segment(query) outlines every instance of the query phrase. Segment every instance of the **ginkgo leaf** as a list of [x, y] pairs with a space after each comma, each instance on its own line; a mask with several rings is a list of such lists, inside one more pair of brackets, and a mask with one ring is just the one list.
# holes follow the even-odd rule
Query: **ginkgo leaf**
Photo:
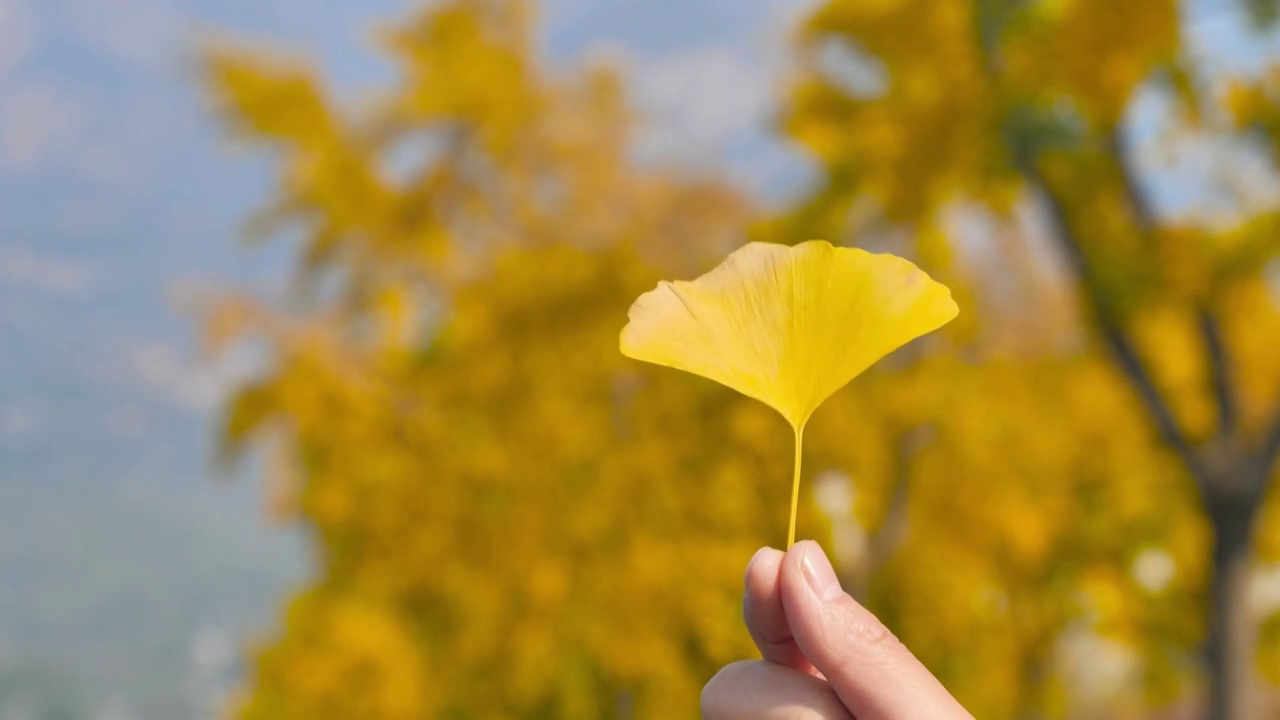
[[822, 402], [879, 359], [913, 339], [941, 327], [955, 317], [958, 310], [947, 288], [901, 257], [833, 246], [825, 241], [809, 241], [793, 247], [753, 242], [734, 252], [712, 271], [692, 282], [661, 282], [656, 289], [641, 296], [630, 309], [629, 322], [621, 334], [621, 351], [629, 357], [691, 372], [718, 382], [775, 408], [798, 430]]
[[629, 357], [687, 371], [712, 379], [774, 408], [792, 425], [796, 436], [796, 477], [793, 486], [792, 536], [803, 429], [811, 415], [827, 398], [888, 353], [952, 320], [959, 311], [948, 290], [904, 258], [849, 248], [838, 248], [825, 241], [810, 241], [794, 246], [751, 242], [730, 255], [718, 267], [694, 281], [661, 282], [656, 289], [640, 296], [629, 310], [629, 322], [621, 333], [620, 350]]

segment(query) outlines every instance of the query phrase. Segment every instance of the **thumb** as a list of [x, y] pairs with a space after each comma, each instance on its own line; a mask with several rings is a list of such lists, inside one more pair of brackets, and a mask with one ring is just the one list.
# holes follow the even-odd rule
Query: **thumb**
[[934, 677], [878, 619], [842, 590], [830, 563], [819, 546], [811, 541], [802, 541], [791, 548], [783, 559], [780, 581], [783, 608], [795, 642], [808, 660], [824, 675], [842, 701], [859, 720], [958, 720], [972, 718]]

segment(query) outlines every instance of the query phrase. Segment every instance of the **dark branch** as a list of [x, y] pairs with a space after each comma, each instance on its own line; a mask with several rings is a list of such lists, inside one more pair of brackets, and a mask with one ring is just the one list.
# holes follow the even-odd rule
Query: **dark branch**
[[[1219, 434], [1224, 439], [1230, 437], [1235, 431], [1237, 414], [1235, 396], [1232, 388], [1229, 357], [1219, 323], [1207, 307], [1201, 307], [1197, 312], [1198, 327], [1209, 358], [1209, 368], [1214, 395], [1219, 412]], [[1127, 139], [1121, 127], [1115, 127], [1109, 135], [1108, 149], [1121, 177], [1126, 197], [1131, 208], [1135, 224], [1150, 243], [1156, 229], [1155, 214], [1145, 193], [1142, 189], [1131, 161]]]
[[909, 487], [912, 461], [927, 431], [923, 426], [904, 431], [895, 442], [895, 455], [891, 481], [892, 487], [884, 512], [876, 529], [868, 534], [865, 554], [861, 566], [845, 586], [856, 599], [865, 599], [871, 579], [880, 571], [902, 544], [908, 529], [908, 507], [910, 496]]
[[1264, 488], [1274, 469], [1275, 463], [1280, 454], [1280, 402], [1267, 428], [1259, 456], [1259, 466], [1260, 477], [1258, 481]]
[[1238, 416], [1234, 393], [1232, 389], [1229, 361], [1220, 323], [1208, 309], [1202, 308], [1197, 313], [1198, 324], [1208, 352], [1214, 393], [1219, 410], [1220, 418], [1219, 429], [1221, 436], [1228, 437], [1234, 433]]
[[1054, 238], [1064, 253], [1083, 290], [1083, 294], [1105, 343], [1139, 395], [1142, 402], [1155, 424], [1160, 437], [1178, 456], [1195, 480], [1206, 502], [1210, 499], [1207, 476], [1201, 463], [1181, 431], [1134, 347], [1105, 305], [1103, 289], [1070, 226], [1065, 209], [1041, 174], [1029, 149], [1015, 138], [1012, 143], [1013, 158], [1021, 174], [1045, 205]]
[[1129, 158], [1128, 141], [1121, 127], [1117, 126], [1108, 135], [1108, 150], [1121, 176], [1124, 191], [1132, 212], [1134, 221], [1139, 230], [1146, 238], [1150, 239], [1156, 227], [1155, 215], [1150, 203], [1140, 185], [1135, 171]]
[[888, 502], [879, 526], [870, 539], [868, 553], [868, 574], [874, 574], [893, 554], [901, 544], [906, 534], [911, 462], [921, 430], [917, 429], [906, 434], [897, 442], [893, 488]]

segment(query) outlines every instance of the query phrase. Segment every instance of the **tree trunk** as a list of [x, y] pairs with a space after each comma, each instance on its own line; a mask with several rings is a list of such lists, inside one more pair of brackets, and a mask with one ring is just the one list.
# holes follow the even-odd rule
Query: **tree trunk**
[[1246, 598], [1252, 520], [1257, 506], [1252, 500], [1232, 497], [1215, 502], [1210, 514], [1214, 535], [1213, 565], [1211, 571], [1209, 630], [1205, 648], [1208, 703], [1206, 717], [1210, 720], [1245, 720], [1252, 718], [1253, 638]]

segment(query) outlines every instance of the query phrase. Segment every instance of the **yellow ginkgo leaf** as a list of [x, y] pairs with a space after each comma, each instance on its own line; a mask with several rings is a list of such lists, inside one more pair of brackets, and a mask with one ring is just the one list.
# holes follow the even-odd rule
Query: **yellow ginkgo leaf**
[[640, 296], [632, 306], [620, 340], [621, 352], [630, 357], [691, 372], [712, 379], [774, 408], [793, 426], [796, 442], [795, 472], [788, 546], [793, 542], [803, 428], [819, 405], [873, 363], [904, 344], [949, 322], [959, 312], [947, 288], [901, 257], [849, 248], [838, 248], [825, 241], [809, 241], [793, 247], [751, 242], [733, 253], [715, 269], [693, 281], [661, 282], [656, 289]]

